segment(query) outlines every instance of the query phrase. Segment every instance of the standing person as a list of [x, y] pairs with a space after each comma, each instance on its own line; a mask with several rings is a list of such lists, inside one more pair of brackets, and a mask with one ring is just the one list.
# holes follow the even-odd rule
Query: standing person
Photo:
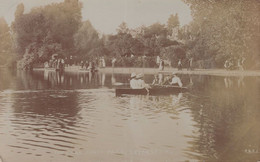
[[224, 64], [224, 68], [227, 70], [229, 70], [229, 60], [227, 59]]
[[182, 70], [182, 64], [181, 59], [179, 59], [178, 64], [178, 70]]
[[84, 66], [84, 64], [83, 59], [80, 64], [81, 68], [82, 70]]
[[95, 63], [93, 61], [92, 64], [91, 72], [95, 72]]
[[112, 66], [114, 69], [115, 66], [116, 58], [113, 58], [112, 61]]
[[158, 55], [156, 59], [156, 64], [159, 65], [160, 65], [160, 57]]
[[183, 85], [180, 78], [177, 76], [175, 72], [173, 72], [172, 75], [173, 75], [172, 79], [170, 83], [170, 85], [176, 85], [176, 84], [180, 87], [184, 86]]
[[105, 68], [106, 66], [105, 60], [103, 56], [102, 58], [102, 67]]
[[86, 60], [84, 65], [87, 70], [89, 65], [88, 62], [88, 61]]
[[193, 58], [192, 57], [190, 58], [188, 64], [189, 62], [187, 70], [193, 70], [192, 63], [193, 65]]
[[161, 59], [160, 58], [159, 70], [163, 71], [164, 69], [164, 61]]
[[238, 64], [237, 62], [238, 69], [243, 71], [244, 69], [243, 65], [245, 60], [245, 58], [243, 57], [239, 59], [238, 60]]

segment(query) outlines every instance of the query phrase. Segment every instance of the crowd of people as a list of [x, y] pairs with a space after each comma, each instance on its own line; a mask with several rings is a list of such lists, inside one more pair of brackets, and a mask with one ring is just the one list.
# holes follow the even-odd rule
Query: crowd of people
[[65, 67], [65, 63], [64, 59], [55, 57], [54, 57], [48, 61], [47, 60], [44, 64], [44, 68], [53, 68], [60, 71], [63, 71]]
[[[161, 59], [158, 55], [157, 59], [157, 63], [159, 66], [159, 70], [162, 71], [164, 70], [165, 64], [165, 60]], [[193, 59], [192, 57], [188, 59], [188, 63], [187, 70], [193, 70]], [[178, 70], [182, 70], [183, 68], [182, 60], [180, 58], [177, 63], [177, 68]]]

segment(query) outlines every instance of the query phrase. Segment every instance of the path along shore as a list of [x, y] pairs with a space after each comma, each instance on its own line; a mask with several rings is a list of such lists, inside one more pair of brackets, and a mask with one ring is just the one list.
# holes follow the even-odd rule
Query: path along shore
[[[260, 70], [245, 70], [243, 71], [239, 70], [235, 70], [215, 69], [199, 69], [189, 70], [185, 69], [179, 70], [175, 68], [166, 68], [162, 71], [157, 68], [138, 68], [130, 67], [132, 68], [118, 67], [114, 68], [110, 67], [105, 67], [107, 68], [98, 68], [99, 72], [106, 73], [112, 73], [125, 74], [129, 74], [133, 72], [138, 73], [151, 74], [155, 74], [160, 73], [169, 74], [173, 72], [175, 72], [178, 74], [183, 74], [202, 75], [206, 75], [225, 76], [241, 76], [239, 75], [248, 76], [260, 76]], [[79, 66], [73, 66], [69, 67], [66, 67], [65, 70], [67, 72], [89, 72], [86, 70], [81, 70]], [[34, 68], [35, 71], [44, 71], [44, 68]]]

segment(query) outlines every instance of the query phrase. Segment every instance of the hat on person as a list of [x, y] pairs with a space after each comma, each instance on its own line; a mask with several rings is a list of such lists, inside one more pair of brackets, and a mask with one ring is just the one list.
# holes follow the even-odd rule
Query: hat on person
[[143, 77], [144, 75], [141, 73], [137, 75], [136, 78], [139, 79]]
[[136, 73], [133, 72], [131, 75], [131, 79], [132, 78], [136, 77]]

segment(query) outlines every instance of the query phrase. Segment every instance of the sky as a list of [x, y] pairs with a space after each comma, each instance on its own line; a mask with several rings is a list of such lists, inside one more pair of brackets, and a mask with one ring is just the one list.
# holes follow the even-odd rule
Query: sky
[[[82, 14], [83, 20], [89, 20], [98, 32], [105, 34], [115, 34], [118, 27], [123, 21], [127, 23], [128, 27], [132, 29], [138, 27], [142, 25], [148, 26], [154, 23], [158, 22], [164, 24], [166, 24], [169, 17], [172, 14], [178, 13], [179, 18], [181, 26], [189, 23], [192, 19], [190, 14], [190, 10], [188, 6], [180, 0], [80, 0], [83, 4]], [[42, 6], [53, 3], [58, 2], [63, 2], [63, 0], [0, 0], [0, 17], [4, 17], [9, 25], [14, 19], [14, 13], [18, 4], [23, 3], [25, 7], [25, 12], [29, 12], [33, 7]]]

